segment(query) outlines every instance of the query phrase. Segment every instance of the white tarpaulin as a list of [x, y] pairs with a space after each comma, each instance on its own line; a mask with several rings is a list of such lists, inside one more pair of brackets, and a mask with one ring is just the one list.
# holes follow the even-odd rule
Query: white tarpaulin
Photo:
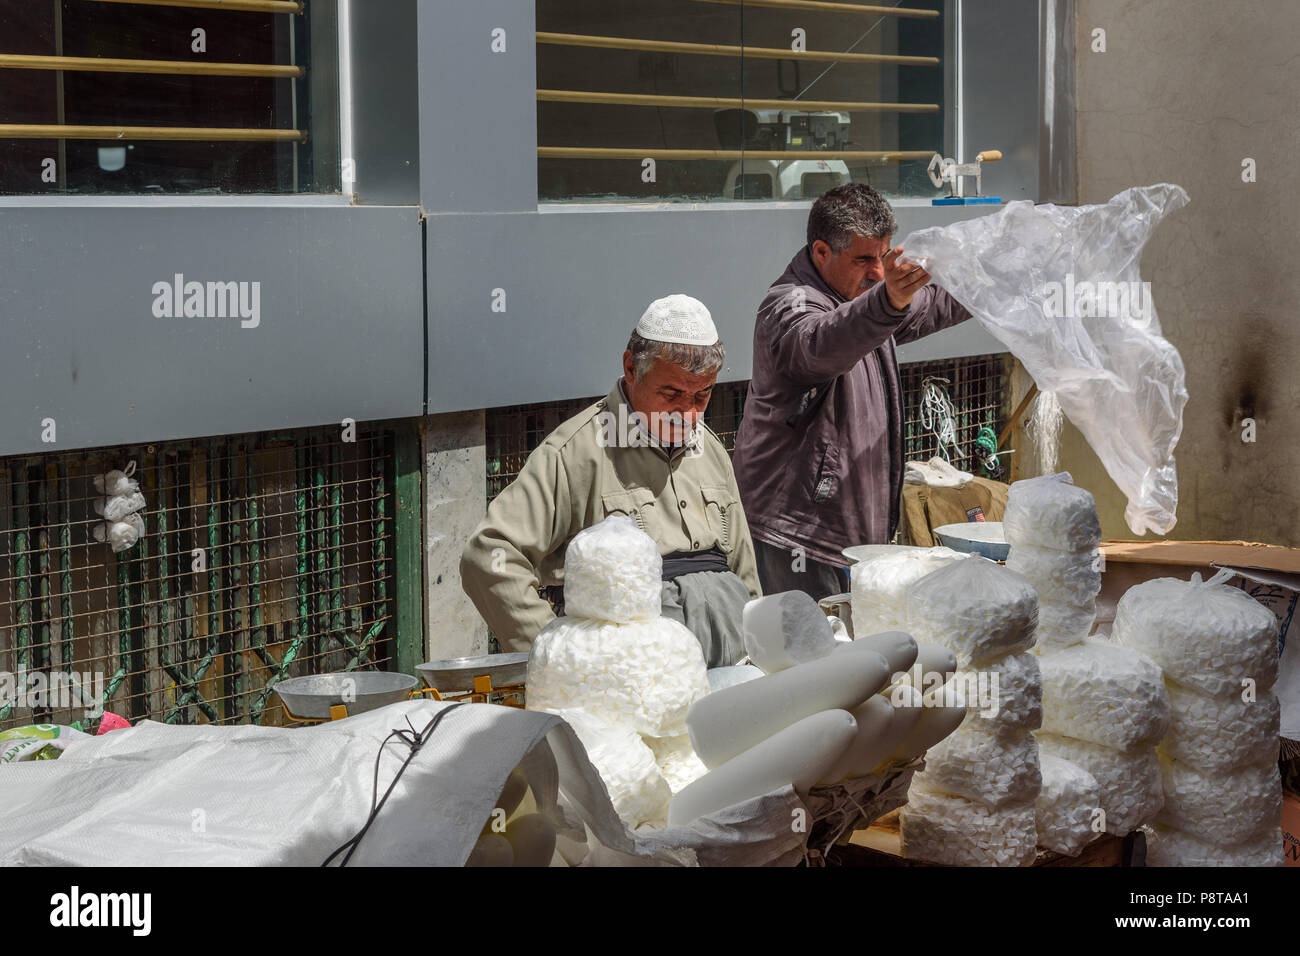
[[1128, 501], [1124, 519], [1135, 534], [1168, 533], [1176, 522], [1177, 484], [1173, 453], [1182, 429], [1182, 412], [1187, 399], [1183, 364], [1177, 350], [1163, 337], [1148, 284], [1142, 281], [1139, 268], [1143, 248], [1163, 216], [1188, 203], [1187, 193], [1177, 185], [1159, 184], [1120, 192], [1106, 204], [1071, 207], [1015, 201], [992, 215], [913, 232], [902, 241], [905, 257], [918, 262], [1020, 360], [1042, 391], [1054, 394], [1066, 416], [1080, 430]]
[[[554, 715], [484, 704], [453, 705], [418, 699], [313, 728], [174, 726], [150, 722], [72, 744], [59, 759], [0, 767], [0, 864], [114, 866], [156, 865], [223, 866], [319, 865], [367, 823], [379, 753], [378, 792], [381, 798], [408, 757], [411, 761], [352, 857], [351, 865], [461, 866], [465, 862], [511, 771], [522, 763], [541, 812], [555, 823], [567, 845], [587, 840], [586, 863], [597, 865], [790, 865], [803, 859], [804, 837], [790, 822], [805, 807], [789, 786], [678, 829], [632, 834], [619, 820], [598, 775], [570, 727]], [[440, 711], [452, 707], [416, 754], [396, 737], [380, 748], [393, 729], [421, 732]]]

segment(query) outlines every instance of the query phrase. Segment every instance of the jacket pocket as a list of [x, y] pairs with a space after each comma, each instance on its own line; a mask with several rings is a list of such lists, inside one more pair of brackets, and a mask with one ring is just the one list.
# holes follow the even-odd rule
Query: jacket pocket
[[816, 503], [822, 503], [834, 499], [838, 492], [840, 482], [839, 465], [839, 447], [832, 442], [827, 445], [822, 454], [820, 463], [812, 486], [812, 500]]
[[741, 506], [738, 494], [729, 488], [722, 486], [705, 486], [700, 489], [705, 503], [705, 509], [710, 529], [716, 537], [720, 548], [726, 553], [730, 554], [735, 546], [733, 531], [736, 518], [736, 510]]
[[633, 518], [640, 530], [646, 531], [651, 516], [647, 512], [655, 506], [655, 496], [650, 490], [642, 488], [633, 488], [601, 495], [605, 516], [620, 514]]

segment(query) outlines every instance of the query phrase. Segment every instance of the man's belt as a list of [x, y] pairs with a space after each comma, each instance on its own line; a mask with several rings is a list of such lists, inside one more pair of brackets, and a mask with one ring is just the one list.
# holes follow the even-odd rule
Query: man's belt
[[709, 571], [718, 571], [725, 572], [730, 570], [725, 554], [716, 546], [702, 551], [679, 551], [663, 556], [662, 578], [667, 582], [686, 574]]

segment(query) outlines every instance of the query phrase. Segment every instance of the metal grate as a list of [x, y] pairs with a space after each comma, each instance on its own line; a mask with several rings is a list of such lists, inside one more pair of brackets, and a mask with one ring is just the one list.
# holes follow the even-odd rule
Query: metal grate
[[906, 364], [900, 366], [903, 388], [905, 461], [926, 460], [939, 454], [937, 436], [923, 424], [921, 410], [924, 380], [930, 377], [948, 380], [943, 386], [955, 408], [955, 434], [959, 455], [954, 456], [954, 464], [970, 472], [978, 467], [972, 455], [975, 439], [981, 427], [988, 426], [996, 433], [1000, 431], [1010, 413], [1009, 407], [1011, 366], [1009, 356], [1001, 354]]
[[[590, 398], [489, 409], [486, 414], [485, 431], [487, 466], [487, 501], [491, 501], [518, 475], [529, 454], [542, 443], [552, 430], [598, 399]], [[733, 450], [749, 382], [719, 383], [715, 388], [704, 417], [709, 426], [716, 432], [729, 453]]]
[[[42, 674], [45, 687], [80, 683], [87, 692], [21, 696], [0, 702], [0, 728], [39, 722], [96, 724], [84, 698], [102, 688], [103, 709], [134, 720], [146, 718], [171, 723], [279, 723], [283, 715], [270, 689], [283, 678], [327, 671], [384, 668], [396, 658], [397, 521], [410, 518], [398, 515], [396, 450], [407, 438], [402, 426], [356, 426], [355, 441], [343, 441], [338, 428], [31, 456], [0, 461], [0, 671], [9, 675]], [[120, 555], [93, 538], [95, 476], [133, 461], [145, 504], [145, 535]]]

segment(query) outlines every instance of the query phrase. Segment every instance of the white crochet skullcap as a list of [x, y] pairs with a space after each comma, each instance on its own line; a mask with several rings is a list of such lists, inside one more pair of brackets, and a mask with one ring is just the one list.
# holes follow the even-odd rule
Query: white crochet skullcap
[[709, 311], [699, 300], [684, 294], [675, 294], [655, 300], [651, 303], [636, 326], [637, 333], [647, 340], [688, 345], [710, 346], [719, 343], [719, 336]]

